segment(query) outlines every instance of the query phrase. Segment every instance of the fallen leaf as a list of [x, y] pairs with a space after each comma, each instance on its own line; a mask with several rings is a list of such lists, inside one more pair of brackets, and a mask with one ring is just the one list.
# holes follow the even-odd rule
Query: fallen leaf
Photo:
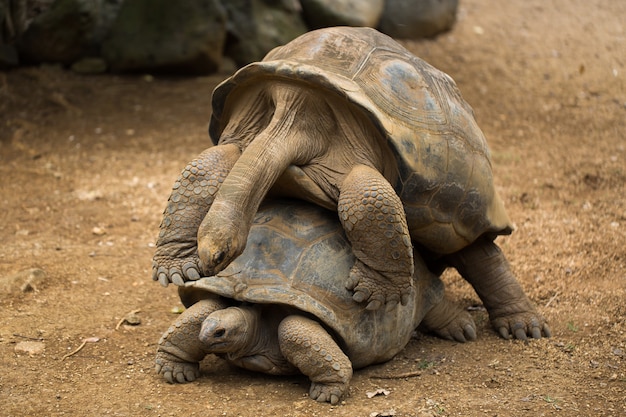
[[385, 395], [385, 396], [390, 394], [390, 390], [379, 388], [374, 391], [370, 391], [366, 392], [366, 394], [368, 398], [372, 398], [379, 395]]

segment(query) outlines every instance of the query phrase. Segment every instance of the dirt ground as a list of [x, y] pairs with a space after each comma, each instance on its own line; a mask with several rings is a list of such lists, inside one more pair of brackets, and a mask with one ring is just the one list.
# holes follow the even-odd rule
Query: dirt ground
[[475, 111], [492, 149], [497, 185], [518, 228], [512, 236], [498, 239], [527, 293], [550, 322], [554, 337], [526, 343], [500, 339], [490, 326], [485, 312], [470, 286], [453, 273], [445, 274], [449, 292], [471, 311], [478, 325], [478, 341], [461, 345], [419, 333], [392, 362], [356, 371], [349, 394], [341, 405], [319, 404], [307, 398], [308, 382], [304, 377], [269, 377], [232, 368], [213, 356], [204, 360], [202, 379], [187, 385], [168, 385], [154, 373], [154, 354], [159, 337], [176, 315], [171, 311], [180, 306], [174, 287], [163, 288], [151, 280], [151, 260], [161, 215], [174, 180], [186, 163], [208, 145], [207, 128], [211, 90], [223, 76], [177, 79], [143, 76], [79, 76], [54, 67], [25, 68], [0, 74], [0, 320], [0, 414], [8, 416], [52, 415], [127, 416], [491, 416], [626, 416], [626, 8], [626, 2], [607, 0], [461, 0], [458, 22], [454, 30], [434, 40], [403, 42], [415, 53], [451, 75]]

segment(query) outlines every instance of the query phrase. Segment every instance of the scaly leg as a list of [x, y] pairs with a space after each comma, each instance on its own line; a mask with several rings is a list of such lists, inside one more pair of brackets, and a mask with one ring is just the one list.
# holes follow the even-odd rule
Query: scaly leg
[[346, 234], [352, 245], [356, 260], [349, 277], [347, 288], [354, 291], [354, 300], [358, 302], [368, 301], [367, 309], [376, 310], [386, 304], [389, 310], [399, 302], [407, 304], [412, 283], [413, 268], [413, 250], [402, 203], [391, 185], [377, 170], [363, 165], [357, 165], [350, 172], [342, 184], [338, 204], [338, 213]]
[[329, 402], [333, 404], [337, 404], [346, 391], [353, 372], [351, 362], [325, 329], [317, 322], [302, 316], [292, 315], [285, 318], [279, 325], [279, 344], [283, 355], [305, 375], [309, 377], [312, 382], [309, 394], [311, 398], [321, 402]]
[[546, 321], [528, 298], [512, 272], [509, 264], [501, 250], [493, 241], [486, 239], [480, 239], [464, 249], [447, 257], [448, 260], [473, 287], [489, 313], [492, 324], [502, 337], [508, 339], [512, 337], [526, 341], [528, 336], [537, 339], [543, 336], [550, 337], [551, 333]]
[[177, 285], [183, 285], [185, 281], [199, 279], [203, 274], [199, 261], [197, 250], [197, 237], [198, 229], [212, 204], [217, 191], [240, 155], [239, 147], [233, 145], [219, 145], [206, 150], [186, 166], [175, 183], [164, 212], [153, 260], [152, 273], [153, 280], [157, 280], [165, 287], [171, 282]]

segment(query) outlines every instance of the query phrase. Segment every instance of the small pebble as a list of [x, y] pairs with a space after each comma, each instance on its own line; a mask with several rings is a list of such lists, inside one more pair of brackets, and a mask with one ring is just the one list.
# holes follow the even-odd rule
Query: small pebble
[[130, 325], [135, 326], [141, 324], [141, 319], [136, 313], [132, 312], [131, 312], [124, 317], [124, 323]]
[[17, 354], [27, 354], [30, 356], [38, 355], [44, 352], [45, 346], [44, 342], [30, 341], [24, 341], [16, 344], [14, 349]]
[[106, 232], [103, 228], [95, 226], [92, 230], [92, 234], [99, 236], [106, 234]]

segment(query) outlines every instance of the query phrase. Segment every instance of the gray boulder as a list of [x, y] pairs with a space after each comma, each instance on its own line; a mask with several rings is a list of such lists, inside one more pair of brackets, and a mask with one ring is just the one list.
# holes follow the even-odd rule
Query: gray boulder
[[297, 2], [285, 0], [222, 0], [222, 4], [227, 11], [228, 17], [227, 29], [228, 35], [225, 47], [225, 55], [233, 59], [238, 66], [243, 66], [251, 62], [262, 60], [265, 54], [275, 47], [287, 43], [308, 30], [300, 12], [299, 6]]
[[384, 10], [379, 25], [378, 29], [382, 32], [392, 37], [397, 38], [414, 39], [418, 38], [431, 37], [449, 29], [453, 26], [456, 19], [456, 12], [458, 5], [458, 0], [386, 0]]
[[34, 17], [28, 24], [24, 31], [17, 39], [17, 48], [20, 61], [28, 63], [38, 63], [49, 62], [69, 64], [78, 59], [91, 46], [92, 34], [96, 24], [96, 19], [90, 8], [89, 2], [77, 0], [58, 0], [52, 4], [48, 10]]
[[0, 70], [7, 69], [18, 65], [19, 61], [17, 51], [14, 45], [4, 43], [0, 40]]
[[167, 0], [132, 0], [124, 2], [111, 29], [108, 38], [102, 43], [102, 55], [112, 71], [172, 72], [194, 74], [210, 73], [216, 71], [220, 65], [226, 34], [226, 11], [218, 0], [202, 0], [178, 2]]
[[314, 29], [318, 28], [336, 26], [357, 26], [376, 27], [382, 14], [385, 0], [370, 0], [366, 1], [360, 0], [301, 0], [304, 16], [310, 28]]
[[18, 64], [18, 59], [16, 47], [11, 43], [11, 39], [14, 35], [14, 29], [8, 0], [0, 0], [0, 70], [15, 66]]
[[[21, 61], [27, 63], [41, 63], [48, 62], [53, 63], [70, 64], [84, 57], [97, 57], [100, 52], [100, 44], [107, 33], [115, 18], [123, 0], [55, 0], [10, 1], [4, 0], [0, 5], [5, 7], [5, 18], [0, 17], [0, 22], [6, 22], [9, 17], [12, 30], [11, 36], [15, 38], [15, 46]], [[13, 42], [4, 45], [13, 46]]]

